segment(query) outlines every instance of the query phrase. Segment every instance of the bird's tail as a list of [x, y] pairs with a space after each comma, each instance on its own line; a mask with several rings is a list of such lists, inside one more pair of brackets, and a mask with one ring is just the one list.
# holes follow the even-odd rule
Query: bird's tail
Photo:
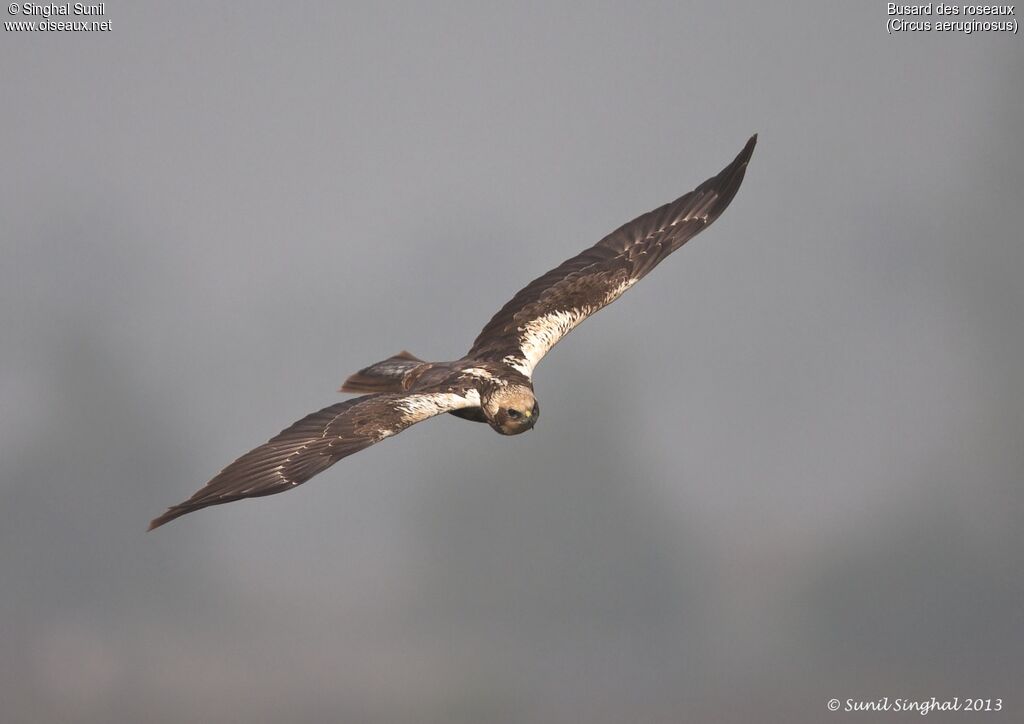
[[410, 373], [426, 363], [405, 350], [398, 354], [369, 366], [348, 377], [340, 389], [341, 392], [370, 393], [401, 392], [407, 389], [406, 383], [411, 380]]

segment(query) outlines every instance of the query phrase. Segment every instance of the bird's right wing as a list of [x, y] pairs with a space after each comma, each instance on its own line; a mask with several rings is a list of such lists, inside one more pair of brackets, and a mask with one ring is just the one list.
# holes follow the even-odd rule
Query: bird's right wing
[[509, 364], [530, 378], [538, 361], [563, 337], [585, 319], [616, 299], [670, 254], [717, 219], [733, 199], [741, 184], [756, 142], [755, 134], [731, 164], [687, 194], [624, 225], [594, 245], [535, 280], [517, 293], [490, 321], [479, 334], [467, 356]]
[[262, 445], [238, 458], [186, 501], [172, 507], [151, 522], [150, 531], [180, 516], [208, 506], [230, 502], [244, 498], [270, 495], [288, 490], [308, 480], [341, 459], [402, 431], [411, 425], [439, 414], [479, 406], [479, 393], [471, 388], [462, 392], [434, 391], [399, 394], [373, 394], [340, 402], [303, 418]]

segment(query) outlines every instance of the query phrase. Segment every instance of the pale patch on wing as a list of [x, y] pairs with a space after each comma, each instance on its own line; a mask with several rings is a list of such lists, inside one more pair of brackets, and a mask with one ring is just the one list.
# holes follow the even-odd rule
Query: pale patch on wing
[[[398, 401], [396, 405], [396, 410], [401, 418], [403, 428], [444, 412], [471, 407], [476, 407], [480, 405], [480, 396], [478, 390], [468, 390], [465, 395], [444, 392], [416, 394], [407, 397]], [[390, 430], [387, 434], [394, 434]]]
[[637, 281], [631, 278], [622, 281], [619, 285], [608, 292], [606, 296], [595, 303], [585, 304], [572, 309], [555, 311], [530, 321], [518, 328], [519, 342], [522, 357], [511, 355], [507, 356], [502, 360], [529, 378], [533, 370], [546, 353], [562, 338], [589, 316], [615, 300]]
[[503, 363], [515, 369], [528, 378], [530, 378], [532, 373], [532, 367], [528, 366], [522, 357], [511, 355], [507, 355], [501, 359]]
[[528, 322], [525, 326], [519, 328], [520, 336], [520, 348], [523, 354], [523, 363], [516, 365], [520, 372], [529, 376], [540, 360], [553, 347], [555, 343], [576, 326], [592, 312], [589, 306], [567, 310], [553, 312]]
[[461, 374], [491, 381], [505, 382], [503, 380], [497, 379], [488, 371], [484, 368], [474, 367], [463, 370]]

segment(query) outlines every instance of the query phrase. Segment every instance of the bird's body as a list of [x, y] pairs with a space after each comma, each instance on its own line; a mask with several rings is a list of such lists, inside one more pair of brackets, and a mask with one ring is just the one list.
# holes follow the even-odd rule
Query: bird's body
[[194, 510], [243, 498], [269, 495], [296, 487], [344, 457], [391, 436], [420, 421], [444, 413], [487, 424], [502, 435], [514, 435], [533, 428], [539, 414], [531, 377], [538, 362], [559, 340], [589, 316], [614, 301], [674, 251], [714, 221], [726, 209], [739, 188], [756, 141], [755, 135], [730, 165], [691, 192], [620, 227], [592, 247], [571, 258], [523, 288], [488, 322], [464, 357], [450, 362], [425, 362], [404, 351], [348, 377], [341, 391], [369, 393], [328, 407], [306, 417], [232, 463], [186, 501], [167, 510], [150, 524], [150, 530]]
[[447, 410], [452, 415], [478, 422], [490, 422], [496, 431], [502, 434], [517, 434], [531, 428], [536, 422], [539, 412], [539, 406], [534, 398], [531, 379], [506, 364], [466, 357], [452, 362], [425, 362], [404, 351], [397, 355], [370, 366], [349, 377], [341, 388], [342, 392], [442, 392], [474, 401], [475, 405]]

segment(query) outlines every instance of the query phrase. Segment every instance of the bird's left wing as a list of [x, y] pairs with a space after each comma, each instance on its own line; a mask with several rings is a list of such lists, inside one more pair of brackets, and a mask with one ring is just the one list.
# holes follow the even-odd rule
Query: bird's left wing
[[491, 360], [511, 365], [529, 378], [539, 360], [563, 337], [585, 319], [616, 299], [670, 254], [713, 222], [727, 207], [739, 189], [756, 142], [756, 134], [727, 167], [689, 193], [624, 225], [594, 245], [535, 280], [517, 293], [490, 321], [479, 334], [466, 357]]
[[479, 394], [475, 389], [459, 391], [433, 391], [403, 394], [374, 394], [343, 401], [306, 416], [265, 443], [238, 458], [186, 501], [170, 508], [150, 523], [150, 531], [180, 516], [208, 506], [230, 502], [244, 498], [272, 495], [296, 487], [341, 459], [402, 431], [411, 425], [439, 414], [479, 405]]

